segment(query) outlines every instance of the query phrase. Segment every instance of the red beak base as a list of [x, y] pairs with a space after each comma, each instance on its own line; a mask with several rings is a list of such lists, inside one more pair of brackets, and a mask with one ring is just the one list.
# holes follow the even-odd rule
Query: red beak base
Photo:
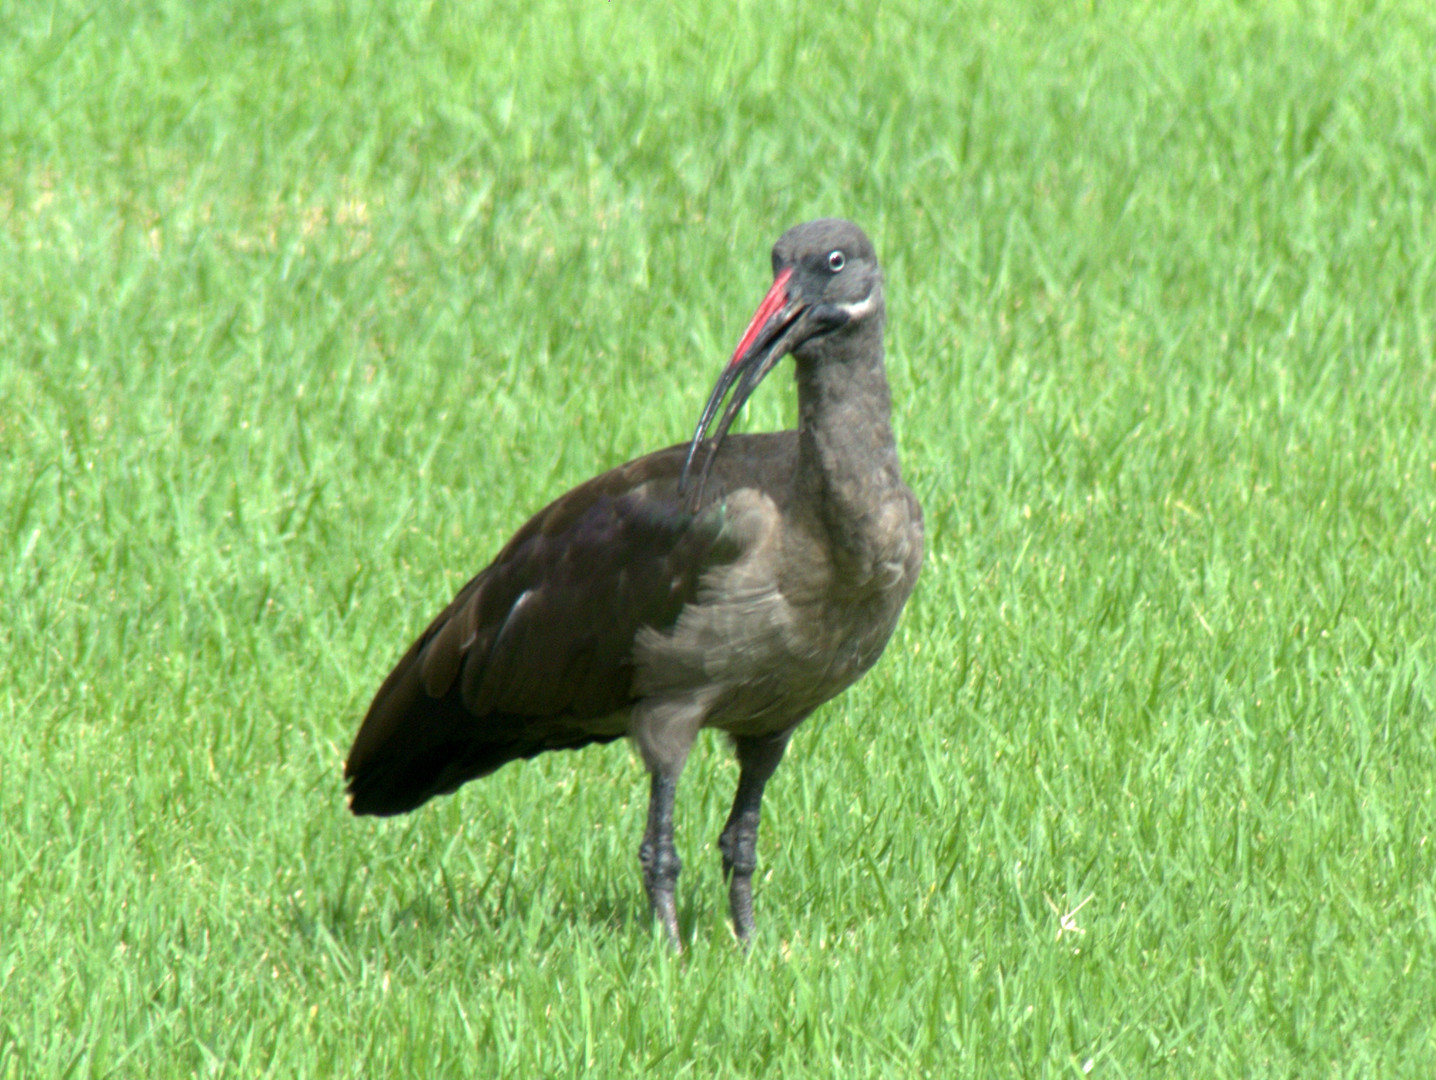
[[780, 271], [749, 323], [728, 364], [730, 369], [738, 363], [753, 343], [759, 336], [770, 319], [784, 307], [789, 300], [787, 286], [793, 272], [793, 267], [787, 267]]
[[788, 285], [793, 273], [793, 267], [785, 267], [776, 275], [772, 285], [758, 307], [709, 398], [694, 433], [679, 483], [680, 494], [687, 490], [690, 472], [699, 447], [720, 406], [735, 382], [743, 380], [724, 414], [712, 439], [700, 474], [698, 487], [692, 498], [695, 506], [701, 499], [704, 479], [730, 424], [742, 402], [765, 373], [771, 361], [755, 372], [751, 370], [753, 360], [762, 353], [761, 346], [776, 333], [775, 324], [791, 307]]

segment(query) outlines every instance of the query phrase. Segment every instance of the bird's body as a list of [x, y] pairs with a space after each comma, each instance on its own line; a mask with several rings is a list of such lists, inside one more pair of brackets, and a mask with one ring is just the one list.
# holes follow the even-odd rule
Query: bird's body
[[[881, 279], [866, 236], [847, 222], [827, 220], [792, 229], [775, 248], [775, 283], [712, 397], [692, 442], [640, 457], [578, 486], [536, 514], [416, 641], [375, 697], [345, 765], [354, 812], [402, 813], [514, 759], [630, 736], [653, 777], [648, 833], [640, 853], [655, 912], [676, 942], [673, 890], [679, 865], [672, 843], [672, 792], [699, 729], [713, 726], [733, 736], [743, 774], [722, 844], [738, 933], [745, 938], [752, 927], [750, 885], [761, 792], [798, 722], [860, 677], [882, 654], [922, 562], [922, 512], [899, 473], [883, 364]], [[738, 407], [779, 357], [796, 354], [800, 414], [798, 431], [724, 437]], [[848, 264], [863, 268], [868, 276], [832, 299], [799, 291], [828, 288]], [[710, 420], [733, 382], [740, 384], [713, 440], [702, 440]], [[695, 488], [689, 476], [695, 453], [708, 448]]]

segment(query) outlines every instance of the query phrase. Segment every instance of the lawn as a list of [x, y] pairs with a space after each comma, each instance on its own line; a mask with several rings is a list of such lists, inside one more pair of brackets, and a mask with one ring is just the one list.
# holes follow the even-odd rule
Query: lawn
[[[0, 1077], [915, 1076], [1431, 1077], [1436, 1069], [1436, 17], [1426, 3], [747, 2], [694, 11], [638, 0], [383, 4], [367, 0], [124, 4], [17, 0], [0, 16]], [[730, 934], [716, 844], [737, 775], [722, 740], [703, 737], [678, 790], [680, 957], [651, 928], [636, 856], [648, 793], [642, 767], [623, 743], [510, 767], [410, 816], [382, 822], [347, 815], [338, 770], [370, 695], [413, 635], [530, 512], [600, 469], [688, 435], [713, 379], [769, 280], [768, 247], [789, 224], [829, 213], [859, 221], [887, 267], [889, 368], [905, 474], [927, 510], [928, 563], [887, 656], [862, 683], [807, 721], [768, 791], [755, 891], [760, 932], [746, 955]], [[785, 365], [754, 395], [744, 430], [791, 425], [795, 401]]]

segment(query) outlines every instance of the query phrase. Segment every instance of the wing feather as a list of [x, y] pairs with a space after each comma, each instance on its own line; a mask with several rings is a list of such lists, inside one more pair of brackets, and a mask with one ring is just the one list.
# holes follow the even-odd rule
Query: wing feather
[[525, 524], [484, 571], [471, 580], [410, 648], [379, 689], [345, 763], [353, 809], [359, 813], [398, 813], [512, 760], [555, 746], [576, 746], [622, 733], [603, 721], [629, 707], [634, 697], [633, 645], [640, 629], [671, 627], [710, 567], [737, 557], [738, 548], [725, 534], [722, 503], [711, 504], [696, 514], [685, 509], [675, 490], [686, 447], [672, 447], [605, 473], [556, 500]]

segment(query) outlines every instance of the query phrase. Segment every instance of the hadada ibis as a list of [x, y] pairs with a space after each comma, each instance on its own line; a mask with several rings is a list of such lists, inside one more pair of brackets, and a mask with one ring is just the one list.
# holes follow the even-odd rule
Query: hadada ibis
[[[772, 248], [774, 279], [701, 413], [693, 439], [623, 464], [571, 490], [537, 513], [431, 623], [380, 686], [344, 765], [352, 812], [362, 815], [401, 814], [515, 760], [629, 736], [652, 777], [647, 827], [638, 853], [651, 906], [670, 940], [681, 948], [674, 893], [681, 865], [672, 832], [675, 788], [699, 729], [712, 726], [730, 735], [740, 767], [736, 797], [719, 841], [736, 935], [746, 941], [754, 928], [751, 891], [761, 798], [794, 730], [815, 709], [855, 682], [881, 655], [920, 572], [924, 535], [922, 509], [902, 479], [891, 423], [883, 344], [885, 312], [882, 276], [871, 242], [847, 220], [821, 219], [793, 227]], [[785, 354], [795, 359], [799, 415], [796, 431], [727, 435], [738, 410]]]

